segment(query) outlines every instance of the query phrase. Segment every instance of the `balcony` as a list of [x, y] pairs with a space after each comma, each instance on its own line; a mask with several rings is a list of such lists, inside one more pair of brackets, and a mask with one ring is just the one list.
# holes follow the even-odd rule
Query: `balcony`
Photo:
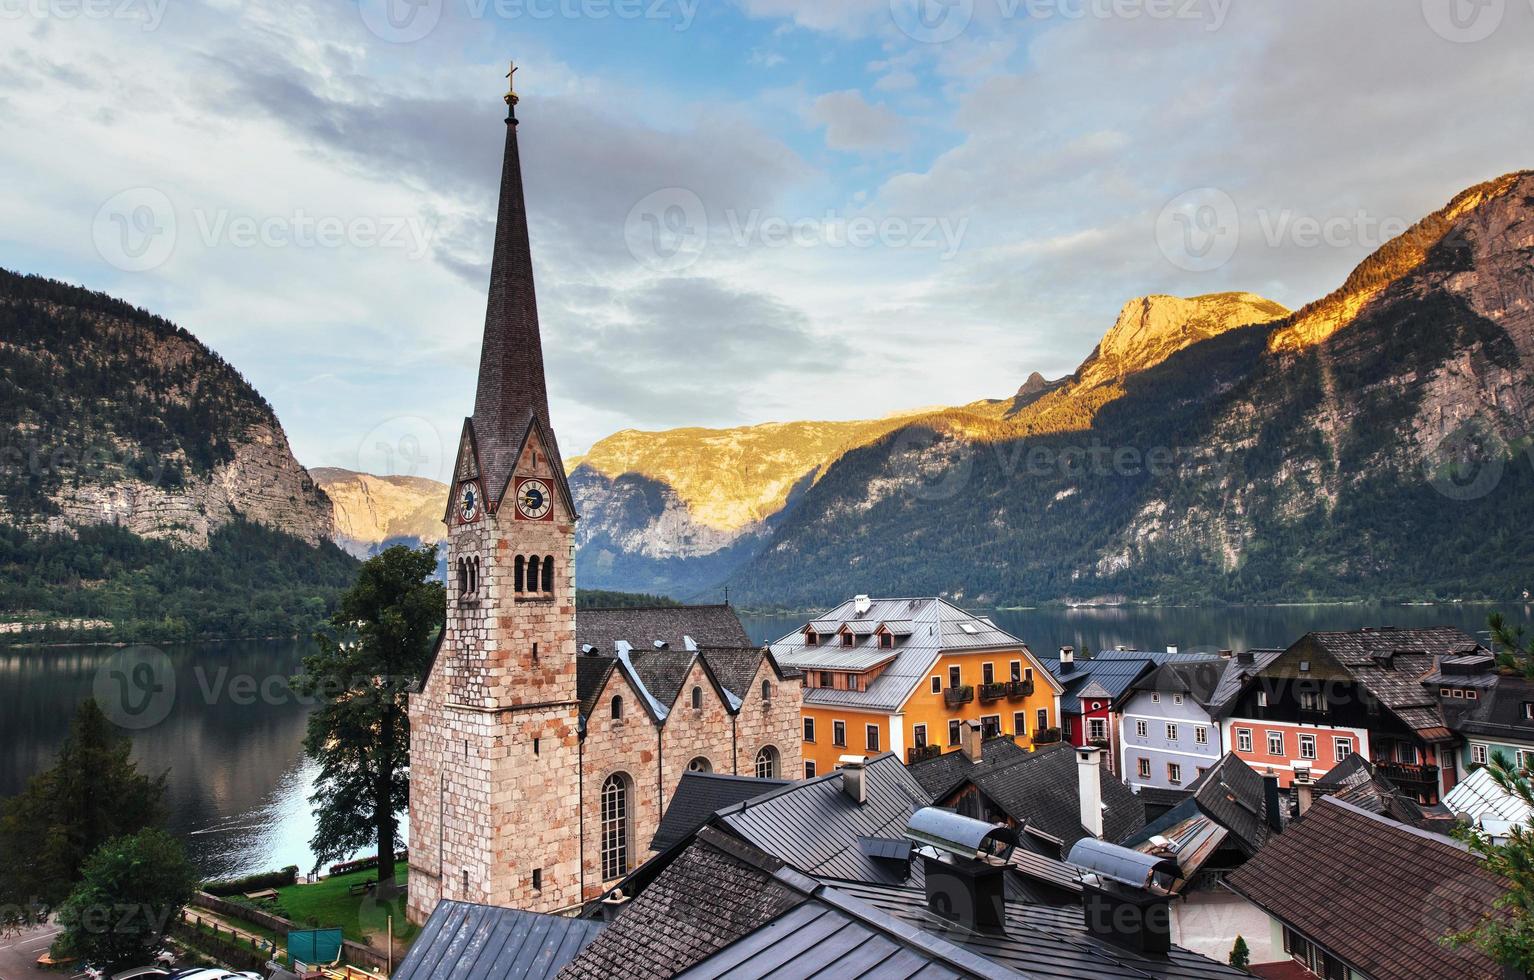
[[972, 702], [974, 699], [975, 693], [973, 685], [963, 685], [958, 687], [952, 687], [945, 689], [943, 693], [944, 701], [947, 706], [952, 707]]
[[1008, 698], [1021, 699], [1029, 697], [1034, 693], [1034, 682], [1031, 680], [1012, 680], [1006, 684]]
[[1036, 732], [1033, 737], [1033, 743], [1036, 748], [1041, 746], [1055, 744], [1061, 742], [1062, 738], [1061, 730], [1057, 727], [1052, 727]]
[[907, 758], [907, 765], [913, 765], [939, 756], [943, 753], [940, 745], [926, 745], [924, 746], [916, 746], [908, 749]]
[[997, 701], [1007, 696], [1007, 683], [988, 683], [980, 685], [979, 692], [979, 698], [981, 702], [987, 703]]
[[1437, 786], [1439, 775], [1438, 766], [1390, 762], [1376, 762], [1377, 772], [1392, 782]]

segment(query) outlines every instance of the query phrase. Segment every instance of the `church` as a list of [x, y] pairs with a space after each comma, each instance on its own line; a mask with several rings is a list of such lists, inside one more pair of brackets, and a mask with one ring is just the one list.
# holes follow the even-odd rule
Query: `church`
[[473, 416], [464, 422], [445, 515], [449, 575], [446, 625], [421, 690], [410, 698], [411, 748], [408, 915], [420, 924], [443, 898], [544, 912], [564, 911], [596, 897], [642, 862], [679, 778], [689, 769], [777, 779], [801, 777], [800, 676], [752, 642], [729, 605], [577, 611], [574, 569], [576, 511], [550, 417], [518, 145], [517, 95], [508, 92], [503, 169], [482, 352]]

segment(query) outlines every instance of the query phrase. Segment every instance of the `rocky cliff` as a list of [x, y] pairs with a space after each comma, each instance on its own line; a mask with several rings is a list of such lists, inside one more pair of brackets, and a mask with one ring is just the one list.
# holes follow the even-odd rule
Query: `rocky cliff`
[[446, 533], [443, 518], [449, 492], [447, 485], [427, 478], [394, 476], [383, 477], [334, 468], [317, 468], [311, 471], [315, 481], [330, 499], [334, 509], [334, 540], [342, 549], [359, 558], [366, 558], [386, 544], [401, 543], [413, 546], [441, 543]]
[[169, 540], [205, 549], [215, 531], [240, 519], [316, 545], [332, 535], [331, 502], [294, 458], [282, 429], [269, 405], [234, 369], [183, 329], [112, 298], [53, 281], [0, 271], [0, 460], [0, 522], [38, 534], [65, 532], [92, 525], [114, 525], [145, 538]]

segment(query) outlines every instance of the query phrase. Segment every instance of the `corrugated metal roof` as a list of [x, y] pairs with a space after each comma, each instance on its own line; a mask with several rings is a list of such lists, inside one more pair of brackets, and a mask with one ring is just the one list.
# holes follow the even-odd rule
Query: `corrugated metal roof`
[[1486, 819], [1508, 821], [1527, 827], [1534, 826], [1534, 811], [1524, 802], [1501, 787], [1489, 769], [1483, 768], [1472, 773], [1445, 796], [1443, 802], [1453, 813], [1478, 823]]
[[602, 931], [603, 923], [564, 917], [445, 900], [439, 903], [393, 976], [394, 980], [437, 980], [450, 977], [454, 980], [542, 980], [553, 977]]
[[689, 772], [683, 773], [651, 844], [651, 850], [662, 851], [691, 836], [718, 811], [788, 785], [789, 781], [714, 773]]

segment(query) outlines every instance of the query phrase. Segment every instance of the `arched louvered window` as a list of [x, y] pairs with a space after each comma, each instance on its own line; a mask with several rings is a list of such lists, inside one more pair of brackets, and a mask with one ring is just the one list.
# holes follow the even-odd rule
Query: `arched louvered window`
[[629, 779], [625, 774], [619, 773], [609, 777], [603, 784], [600, 795], [601, 819], [601, 853], [602, 875], [604, 881], [616, 879], [628, 873], [629, 869], [630, 834], [629, 813]]
[[758, 752], [755, 762], [756, 777], [765, 779], [776, 778], [780, 770], [779, 754], [773, 746], [765, 746]]
[[519, 555], [515, 558], [514, 567], [514, 591], [518, 593], [524, 592], [525, 588], [526, 561], [523, 556]]
[[554, 560], [552, 555], [544, 556], [542, 570], [542, 590], [546, 593], [552, 593], [554, 590]]
[[689, 772], [704, 773], [708, 773], [713, 771], [712, 763], [708, 758], [700, 756], [693, 759], [689, 762], [687, 768]]
[[693, 709], [701, 709], [703, 701], [702, 694], [702, 688], [699, 686], [694, 686], [691, 691], [691, 705]]
[[540, 560], [539, 556], [533, 555], [528, 560], [526, 583], [528, 592], [538, 592], [540, 583]]
[[770, 681], [764, 680], [761, 685], [761, 694], [763, 702], [770, 701], [772, 697], [772, 689]]
[[461, 595], [467, 595], [469, 592], [468, 567], [468, 560], [460, 558], [457, 564], [458, 587]]
[[620, 696], [614, 696], [611, 701], [611, 716], [613, 720], [622, 720], [624, 708], [623, 698]]

